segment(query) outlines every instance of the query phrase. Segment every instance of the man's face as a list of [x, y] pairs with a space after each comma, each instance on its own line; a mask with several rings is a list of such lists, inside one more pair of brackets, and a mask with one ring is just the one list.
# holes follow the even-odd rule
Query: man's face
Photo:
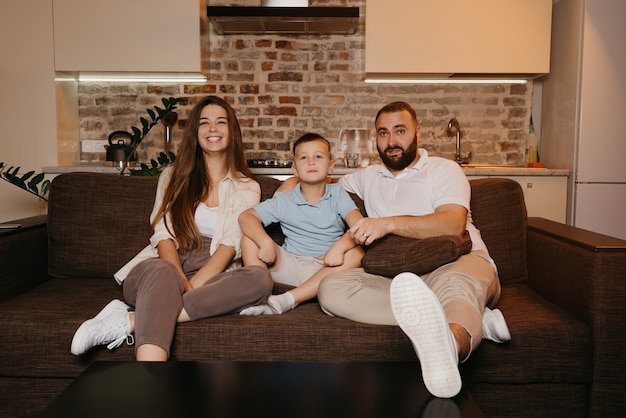
[[377, 146], [382, 162], [393, 172], [402, 170], [417, 161], [417, 144], [421, 129], [414, 121], [409, 112], [403, 110], [398, 112], [388, 113], [382, 113], [379, 117], [376, 123], [376, 130]]

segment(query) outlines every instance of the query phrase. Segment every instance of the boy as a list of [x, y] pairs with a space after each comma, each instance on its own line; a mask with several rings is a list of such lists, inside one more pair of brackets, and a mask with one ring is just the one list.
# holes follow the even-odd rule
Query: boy
[[[347, 192], [339, 184], [327, 184], [327, 176], [332, 173], [334, 166], [328, 141], [317, 134], [307, 133], [294, 142], [294, 162], [291, 168], [300, 181], [297, 187], [285, 193], [277, 192], [273, 197], [243, 212], [238, 219], [243, 233], [241, 246], [244, 265], [249, 266], [256, 265], [269, 268], [274, 282], [297, 286], [284, 294], [270, 296], [266, 304], [251, 307], [241, 311], [241, 315], [281, 314], [291, 310], [299, 304], [316, 296], [319, 282], [330, 273], [360, 266], [363, 251], [345, 230], [344, 221], [350, 227], [363, 217]], [[265, 231], [263, 227], [278, 221], [285, 236], [285, 242], [281, 248]]]

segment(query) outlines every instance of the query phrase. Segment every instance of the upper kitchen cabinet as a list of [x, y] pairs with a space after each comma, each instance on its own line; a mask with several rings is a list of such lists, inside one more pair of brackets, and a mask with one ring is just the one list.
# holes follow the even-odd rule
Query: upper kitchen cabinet
[[171, 72], [201, 72], [200, 28], [200, 5], [198, 0], [89, 0], [53, 0], [55, 67], [56, 71]]
[[552, 0], [482, 0], [478, 1], [458, 0], [396, 0], [391, 7], [389, 0], [366, 0], [366, 21], [365, 68], [368, 78], [380, 76], [456, 77], [481, 76], [486, 77], [517, 76], [532, 78], [549, 73], [550, 64], [550, 45]]

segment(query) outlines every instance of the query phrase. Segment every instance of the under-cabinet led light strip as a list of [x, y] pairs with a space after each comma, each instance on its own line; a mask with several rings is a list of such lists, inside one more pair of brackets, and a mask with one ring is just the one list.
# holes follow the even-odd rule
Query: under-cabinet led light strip
[[207, 77], [199, 73], [164, 73], [120, 72], [79, 72], [77, 77], [66, 74], [58, 74], [55, 80], [60, 81], [97, 82], [134, 82], [139, 83], [143, 82], [154, 83], [203, 83], [207, 82]]
[[409, 84], [525, 84], [529, 80], [521, 79], [478, 78], [472, 79], [438, 78], [436, 79], [430, 78], [391, 78], [366, 78], [365, 83], [386, 83]]

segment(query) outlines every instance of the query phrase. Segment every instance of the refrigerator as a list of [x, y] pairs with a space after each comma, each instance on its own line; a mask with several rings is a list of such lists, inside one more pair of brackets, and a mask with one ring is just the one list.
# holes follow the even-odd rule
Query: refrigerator
[[571, 170], [568, 187], [568, 204], [567, 223], [588, 230], [626, 239], [626, 48], [624, 44], [626, 37], [626, 0], [553, 0], [553, 17], [550, 73], [541, 81], [541, 129], [540, 158], [550, 168], [567, 168]]

